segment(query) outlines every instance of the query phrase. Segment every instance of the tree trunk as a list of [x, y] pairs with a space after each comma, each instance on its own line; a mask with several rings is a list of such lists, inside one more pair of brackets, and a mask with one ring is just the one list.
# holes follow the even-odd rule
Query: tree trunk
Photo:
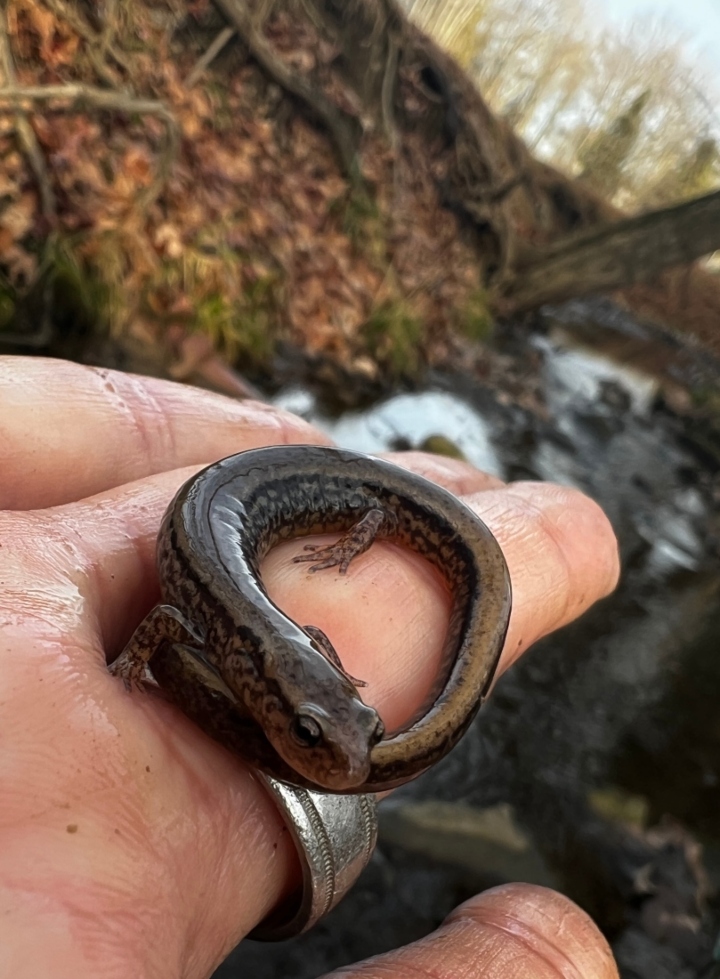
[[689, 263], [720, 248], [720, 190], [710, 194], [673, 206], [565, 237], [546, 249], [543, 256], [516, 274], [502, 289], [512, 311], [530, 310], [544, 303], [558, 302], [577, 296], [609, 291], [651, 280], [663, 269]]

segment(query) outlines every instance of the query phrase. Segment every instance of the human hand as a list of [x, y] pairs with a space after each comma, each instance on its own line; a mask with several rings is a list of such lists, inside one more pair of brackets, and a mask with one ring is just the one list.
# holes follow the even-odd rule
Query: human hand
[[[242, 763], [199, 731], [169, 703], [151, 695], [130, 694], [105, 669], [159, 596], [154, 563], [155, 538], [163, 512], [176, 490], [197, 468], [223, 456], [267, 443], [327, 443], [327, 438], [300, 420], [262, 404], [236, 402], [178, 385], [49, 360], [0, 357], [0, 438], [4, 469], [0, 495], [0, 740], [0, 977], [206, 977], [243, 935], [298, 886], [299, 860], [274, 803]], [[369, 682], [362, 697], [377, 706], [389, 727], [400, 724], [424, 698], [438, 667], [449, 607], [441, 582], [424, 561], [392, 544], [378, 543], [352, 565], [347, 576], [311, 575], [288, 559], [302, 546], [292, 541], [273, 550], [262, 567], [272, 597], [295, 619], [317, 625], [331, 637], [347, 670]], [[536, 639], [570, 621], [615, 585], [618, 567], [614, 535], [600, 509], [576, 491], [547, 484], [503, 484], [459, 462], [410, 453], [393, 458], [463, 496], [491, 528], [505, 552], [513, 583], [513, 612], [501, 666], [504, 670]], [[609, 979], [617, 974], [607, 945], [584, 913], [562, 896], [527, 884], [488, 890], [456, 910], [438, 931], [419, 942], [341, 974], [401, 977], [418, 974], [536, 979]], [[384, 630], [366, 629], [369, 609]]]

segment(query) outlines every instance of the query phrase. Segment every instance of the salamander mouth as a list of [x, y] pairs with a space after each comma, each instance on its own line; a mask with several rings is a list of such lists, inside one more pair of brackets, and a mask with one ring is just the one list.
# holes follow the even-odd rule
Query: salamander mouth
[[337, 792], [351, 792], [360, 788], [369, 779], [371, 764], [369, 751], [363, 755], [359, 753], [350, 757], [337, 750], [333, 751], [323, 750], [329, 747], [303, 749], [289, 738], [270, 738], [277, 753], [290, 771], [283, 779], [293, 785], [292, 771], [296, 773], [301, 784], [308, 784], [320, 791]]
[[338, 791], [351, 791], [360, 787], [366, 779], [362, 777], [349, 778], [346, 773], [338, 773], [334, 776], [331, 776], [320, 785], [321, 790], [323, 789]]
[[338, 791], [350, 791], [357, 789], [365, 783], [369, 776], [370, 765], [369, 761], [363, 765], [349, 766], [330, 765], [323, 770], [308, 771], [305, 776], [317, 784], [319, 790]]

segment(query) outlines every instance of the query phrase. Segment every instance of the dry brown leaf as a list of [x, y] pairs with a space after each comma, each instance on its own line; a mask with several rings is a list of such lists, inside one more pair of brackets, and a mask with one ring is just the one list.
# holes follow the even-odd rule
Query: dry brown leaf
[[65, 22], [58, 20], [54, 14], [46, 7], [40, 5], [33, 0], [18, 0], [17, 9], [21, 11], [26, 15], [28, 23], [40, 40], [39, 50], [41, 61], [47, 66], [51, 68], [72, 64], [76, 55], [79, 43], [79, 39]]
[[[40, 38], [43, 48], [49, 47], [51, 41], [59, 25], [53, 13], [45, 7], [40, 6], [32, 0], [21, 0], [20, 7], [24, 10], [28, 17], [30, 23]], [[43, 49], [40, 54], [44, 54]]]
[[17, 244], [13, 243], [10, 247], [2, 249], [2, 264], [7, 273], [10, 282], [16, 285], [25, 286], [34, 280], [37, 268], [37, 259]]
[[14, 240], [21, 239], [32, 228], [37, 210], [37, 195], [33, 192], [26, 192], [15, 202], [10, 204], [4, 208], [0, 217], [0, 224], [12, 233]]
[[17, 180], [12, 178], [4, 169], [0, 171], [0, 197], [6, 201], [18, 198], [20, 192]]
[[[39, 109], [32, 116], [53, 184], [59, 189], [61, 227], [83, 230], [83, 255], [88, 267], [121, 294], [114, 322], [142, 327], [139, 305], [147, 300], [150, 319], [192, 318], [204, 297], [220, 295], [230, 304], [240, 302], [251, 284], [279, 272], [280, 314], [293, 341], [315, 350], [331, 351], [349, 365], [362, 349], [361, 327], [376, 303], [415, 288], [429, 291], [421, 309], [439, 336], [448, 319], [448, 310], [470, 291], [468, 249], [454, 241], [454, 220], [439, 210], [432, 181], [420, 167], [400, 173], [401, 195], [391, 181], [401, 165], [380, 141], [366, 136], [362, 157], [363, 172], [375, 174], [381, 211], [392, 216], [392, 227], [378, 232], [386, 237], [394, 275], [387, 276], [381, 239], [367, 258], [341, 229], [348, 186], [339, 173], [330, 138], [294, 112], [278, 140], [276, 115], [267, 115], [259, 93], [257, 65], [249, 61], [230, 69], [222, 95], [201, 84], [188, 91], [183, 84], [198, 52], [169, 53], [170, 29], [154, 19], [155, 7], [141, 2], [133, 8], [132, 23], [118, 22], [117, 45], [131, 60], [129, 84], [140, 96], [159, 99], [172, 108], [185, 139], [158, 203], [143, 213], [134, 206], [139, 192], [156, 178], [159, 155], [152, 148], [165, 136], [162, 121], [153, 116], [123, 123], [103, 111], [46, 113]], [[44, 0], [9, 0], [9, 20], [23, 36], [12, 41], [24, 84], [47, 84], [47, 67], [65, 63], [77, 39], [42, 6]], [[272, 17], [265, 34], [271, 44], [296, 71], [320, 74], [326, 95], [353, 111], [359, 110], [328, 67], [337, 53], [306, 23], [284, 14]], [[25, 158], [19, 156], [12, 180], [7, 154], [16, 153], [14, 124], [7, 114], [0, 119], [0, 151], [5, 179], [14, 187], [27, 186], [30, 176]], [[29, 261], [12, 229], [0, 227], [0, 243], [19, 269]], [[88, 63], [79, 50], [79, 70], [63, 68], [62, 79], [91, 82]], [[137, 38], [145, 40], [145, 51], [138, 50]], [[229, 116], [233, 125], [219, 124]]]
[[14, 241], [14, 233], [8, 228], [4, 227], [0, 223], [0, 255], [2, 255], [4, 261], [8, 252], [13, 245]]
[[182, 237], [178, 228], [174, 225], [168, 222], [164, 222], [155, 231], [153, 238], [155, 246], [158, 252], [170, 258], [178, 258], [182, 255], [183, 249]]
[[239, 183], [248, 183], [254, 175], [254, 168], [252, 164], [252, 154], [233, 154], [220, 145], [216, 145], [214, 154], [216, 167], [216, 172], [219, 172], [229, 180]]
[[51, 45], [43, 59], [48, 66], [54, 68], [67, 65], [72, 65], [75, 61], [79, 44], [79, 38], [75, 35], [65, 32], [55, 36]]
[[177, 120], [181, 131], [184, 137], [188, 140], [196, 140], [201, 134], [204, 128], [203, 120], [191, 111], [182, 111], [176, 113]]
[[149, 184], [153, 175], [153, 165], [148, 153], [145, 149], [136, 146], [128, 149], [124, 155], [120, 168], [121, 173], [126, 176], [129, 180], [133, 180], [143, 187]]

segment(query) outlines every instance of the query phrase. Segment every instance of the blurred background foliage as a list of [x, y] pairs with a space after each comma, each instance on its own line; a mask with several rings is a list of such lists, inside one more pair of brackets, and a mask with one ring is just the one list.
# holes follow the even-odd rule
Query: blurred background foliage
[[710, 191], [720, 179], [720, 79], [692, 53], [688, 37], [678, 33], [677, 26], [658, 14], [639, 14], [629, 27], [601, 21], [586, 0], [402, 0], [410, 17], [458, 60], [475, 81], [492, 109], [505, 118], [527, 142], [533, 154], [572, 175], [581, 176], [620, 207], [632, 210], [655, 208]]

